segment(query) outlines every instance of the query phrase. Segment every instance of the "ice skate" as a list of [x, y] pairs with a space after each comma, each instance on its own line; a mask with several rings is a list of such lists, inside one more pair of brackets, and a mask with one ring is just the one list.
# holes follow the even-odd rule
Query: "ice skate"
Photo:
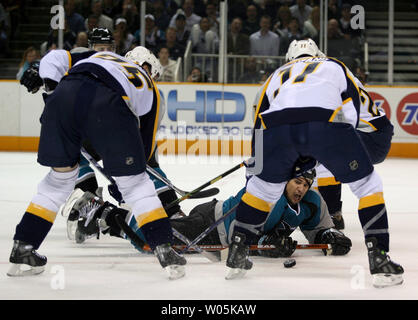
[[44, 271], [47, 260], [45, 256], [40, 255], [34, 250], [33, 246], [29, 244], [15, 239], [9, 261], [12, 265], [6, 275], [13, 277], [20, 276], [27, 276], [39, 274]]
[[168, 243], [160, 245], [155, 248], [154, 253], [157, 257], [161, 265], [167, 272], [170, 280], [179, 279], [185, 275], [185, 269], [184, 265], [186, 264], [186, 259], [178, 254]]
[[83, 195], [76, 203], [73, 208], [78, 211], [79, 217], [77, 223], [77, 228], [75, 234], [75, 239], [77, 243], [83, 243], [87, 239], [99, 235], [102, 230], [108, 228], [104, 221], [99, 222], [101, 213], [98, 209], [104, 204], [103, 200], [99, 197], [92, 193], [87, 191]]
[[404, 272], [403, 268], [398, 264], [392, 261], [385, 251], [380, 249], [376, 247], [377, 242], [376, 238], [369, 238], [365, 240], [368, 252], [370, 271], [372, 275], [373, 279], [373, 286], [377, 288], [381, 288], [395, 285], [399, 285], [403, 283], [403, 279], [402, 275]]
[[253, 264], [249, 257], [249, 247], [245, 243], [246, 235], [237, 232], [232, 235], [233, 242], [229, 245], [228, 255], [226, 265], [228, 267], [228, 271], [225, 279], [228, 280], [242, 278], [246, 273], [246, 271], [251, 269]]

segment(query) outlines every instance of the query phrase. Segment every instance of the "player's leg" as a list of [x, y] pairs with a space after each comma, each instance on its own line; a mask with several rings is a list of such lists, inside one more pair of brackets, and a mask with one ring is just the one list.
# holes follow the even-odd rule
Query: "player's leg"
[[[255, 162], [255, 167], [261, 168], [261, 173], [255, 176], [251, 176], [248, 180], [245, 193], [243, 194], [236, 210], [236, 214], [227, 261], [228, 273], [226, 278], [231, 279], [245, 275], [245, 270], [251, 269], [253, 263], [248, 259], [249, 253], [248, 246], [254, 242], [269, 214], [272, 207], [281, 196], [284, 190], [286, 182], [291, 176], [292, 169], [296, 160], [300, 156], [292, 143], [292, 133], [289, 125], [284, 125], [279, 127], [274, 127], [263, 131], [262, 149], [262, 157], [256, 157]], [[259, 144], [254, 147], [259, 148]]]
[[[159, 259], [160, 263], [164, 268], [169, 267], [168, 271], [179, 271], [180, 276], [184, 275], [184, 267], [180, 268], [186, 263], [185, 259], [174, 252], [169, 245], [172, 240], [172, 231], [168, 217], [157, 194], [153, 183], [145, 171], [146, 163], [142, 139], [138, 129], [138, 121], [121, 97], [105, 87], [98, 89], [98, 97], [89, 108], [86, 130], [87, 137], [96, 151], [103, 160], [104, 169], [107, 174], [113, 176], [125, 202], [130, 207], [138, 225], [146, 240]], [[100, 123], [96, 120], [100, 116]]]
[[[333, 173], [337, 180], [343, 183], [348, 183], [350, 188], [359, 200], [358, 214], [364, 233], [365, 239], [369, 252], [370, 271], [374, 277], [374, 283], [378, 286], [392, 285], [401, 283], [403, 270], [401, 266], [391, 261], [386, 254], [389, 250], [389, 237], [387, 213], [383, 193], [383, 185], [378, 173], [374, 170], [368, 154], [356, 132], [351, 126], [342, 124], [318, 124], [312, 133], [313, 140], [311, 144], [313, 156]], [[316, 135], [314, 131], [319, 131]]]
[[48, 234], [54, 222], [59, 208], [73, 190], [78, 173], [79, 143], [79, 135], [73, 128], [71, 121], [74, 92], [78, 87], [73, 83], [60, 86], [48, 100], [41, 118], [41, 130], [38, 154], [38, 162], [42, 165], [48, 166], [52, 168], [39, 184], [37, 190], [16, 229], [13, 248], [10, 258], [12, 266], [7, 274], [11, 276], [28, 275], [42, 272], [46, 263], [46, 257], [39, 256], [36, 252]]

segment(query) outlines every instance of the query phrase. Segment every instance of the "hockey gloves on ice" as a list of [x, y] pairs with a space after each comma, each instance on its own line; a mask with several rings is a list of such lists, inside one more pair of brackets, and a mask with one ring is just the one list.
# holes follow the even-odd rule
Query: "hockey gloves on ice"
[[258, 250], [259, 255], [273, 258], [284, 257], [290, 257], [295, 250], [297, 245], [297, 241], [295, 241], [290, 237], [285, 237], [279, 234], [278, 230], [274, 228], [269, 234], [262, 236], [259, 240], [258, 245], [273, 245], [277, 248], [272, 249], [262, 250]]
[[[331, 255], [345, 255], [350, 251], [352, 244], [351, 240], [342, 233], [342, 232], [332, 228], [320, 230], [317, 234], [315, 239], [315, 243], [331, 244]], [[327, 255], [327, 250], [323, 249], [324, 254]]]
[[40, 65], [39, 61], [36, 61], [32, 62], [28, 69], [24, 72], [20, 81], [20, 83], [26, 87], [28, 91], [28, 92], [35, 93], [39, 90], [42, 85], [43, 87], [43, 81], [39, 74], [39, 65]]

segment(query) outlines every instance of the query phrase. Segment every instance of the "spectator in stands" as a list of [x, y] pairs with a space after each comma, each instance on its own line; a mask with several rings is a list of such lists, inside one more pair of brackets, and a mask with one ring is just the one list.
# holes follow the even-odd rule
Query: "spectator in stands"
[[164, 7], [166, 10], [169, 17], [170, 17], [174, 16], [177, 11], [179, 7], [177, 1], [175, 0], [163, 0]]
[[178, 63], [174, 60], [170, 59], [169, 54], [169, 50], [166, 46], [162, 45], [164, 46], [160, 46], [158, 53], [158, 57], [161, 64], [163, 68], [163, 72], [158, 81], [162, 81], [169, 82], [175, 81], [175, 71], [177, 64]]
[[328, 20], [335, 19], [338, 21], [338, 20], [340, 17], [340, 12], [337, 3], [339, 1], [335, 0], [328, 0]]
[[250, 4], [247, 8], [246, 12], [247, 18], [244, 20], [243, 25], [243, 32], [249, 36], [254, 33], [258, 31], [259, 29], [258, 9], [257, 8], [254, 4]]
[[119, 36], [121, 37], [121, 46], [120, 50], [123, 54], [123, 55], [129, 51], [134, 47], [135, 38], [129, 31], [127, 26], [127, 22], [125, 18], [117, 18], [115, 24], [115, 31], [119, 32]]
[[[163, 31], [159, 30], [157, 26], [155, 24], [155, 19], [153, 15], [151, 14], [146, 14], [145, 17], [145, 47], [152, 51], [155, 55], [158, 48], [158, 46], [161, 44], [165, 41], [165, 35]], [[142, 30], [138, 29], [135, 34], [136, 44], [140, 44], [141, 31]]]
[[0, 2], [0, 57], [3, 57], [8, 55], [9, 54], [8, 43], [8, 38], [7, 34], [8, 28], [8, 24], [6, 12], [3, 6]]
[[165, 34], [166, 38], [166, 41], [164, 46], [169, 50], [169, 58], [172, 59], [176, 61], [179, 57], [184, 57], [185, 47], [178, 42], [176, 36], [176, 29], [171, 27], [168, 27]]
[[306, 0], [297, 0], [295, 5], [291, 6], [290, 9], [292, 16], [298, 19], [300, 27], [301, 26], [303, 26], [305, 21], [309, 19], [312, 9], [312, 7], [306, 4]]
[[271, 24], [271, 17], [267, 15], [261, 17], [260, 22], [260, 29], [258, 32], [254, 33], [250, 36], [250, 55], [273, 56], [278, 56], [279, 52], [280, 46], [279, 42], [280, 40], [278, 35], [270, 30]]
[[124, 55], [124, 42], [122, 38], [122, 35], [120, 30], [116, 30], [113, 34], [113, 36], [115, 44], [115, 53], [119, 54], [120, 55]]
[[82, 31], [77, 34], [77, 36], [75, 44], [73, 47], [74, 48], [79, 47], [83, 47], [88, 48], [88, 34], [86, 32]]
[[281, 37], [286, 35], [288, 31], [288, 27], [292, 17], [289, 7], [285, 5], [283, 5], [278, 9], [277, 14], [277, 19], [278, 19], [274, 26], [273, 30]]
[[134, 0], [123, 0], [122, 8], [122, 12], [120, 16], [117, 16], [126, 19], [127, 23], [127, 29], [132, 33], [133, 33], [137, 30], [139, 25], [140, 25], [140, 18], [137, 7]]
[[339, 24], [337, 20], [335, 19], [330, 19], [328, 22], [328, 30], [327, 32], [328, 40], [335, 40], [343, 38], [343, 36], [344, 36], [339, 27]]
[[244, 64], [244, 72], [241, 76], [238, 81], [240, 83], [259, 83], [260, 78], [260, 74], [257, 70], [257, 65], [256, 58], [254, 57], [249, 57], [245, 59]]
[[77, 35], [78, 33], [86, 30], [85, 24], [84, 23], [85, 19], [79, 13], [75, 12], [75, 0], [66, 0], [64, 7], [65, 11], [65, 18], [68, 22], [69, 28], [70, 29]]
[[338, 20], [340, 29], [346, 39], [350, 39], [361, 35], [361, 31], [362, 30], [358, 29], [355, 30], [351, 28], [351, 7], [348, 3], [344, 3], [341, 8], [341, 18]]
[[21, 16], [20, 12], [19, 7], [22, 3], [22, 1], [10, 0], [1, 0], [2, 4], [8, 20], [7, 27], [8, 25], [8, 34], [9, 40], [10, 40], [14, 39], [16, 32], [18, 28], [19, 21], [21, 20]]
[[312, 11], [311, 14], [310, 18], [306, 21], [305, 22], [303, 28], [303, 37], [306, 38], [310, 38], [316, 42], [317, 44], [319, 43], [320, 25], [320, 10], [318, 6], [314, 6]]
[[242, 33], [242, 22], [241, 18], [237, 17], [232, 20], [230, 27], [230, 32], [228, 33], [227, 46], [227, 53], [235, 55], [248, 55], [250, 50], [250, 44], [248, 35]]
[[201, 69], [197, 67], [193, 67], [193, 68], [191, 71], [191, 72], [187, 78], [187, 82], [206, 82], [206, 78], [204, 74], [202, 73]]
[[153, 15], [155, 19], [155, 23], [157, 27], [161, 30], [165, 30], [168, 28], [170, 21], [171, 17], [168, 14], [165, 7], [164, 6], [164, 1], [162, 0], [155, 0], [153, 3]]
[[[92, 15], [96, 17], [97, 19], [97, 26], [109, 29], [112, 33], [114, 31], [113, 20], [113, 19], [107, 16], [102, 13], [103, 7], [103, 0], [92, 0], [91, 5], [91, 9]], [[85, 24], [86, 28], [88, 28], [88, 21], [90, 18], [86, 19]]]
[[16, 76], [16, 80], [20, 80], [24, 72], [29, 68], [30, 64], [36, 60], [40, 59], [40, 55], [38, 51], [32, 46], [30, 46], [24, 51], [22, 59], [19, 65], [19, 70]]
[[184, 14], [180, 13], [181, 14], [178, 14], [175, 21], [176, 37], [178, 43], [183, 46], [186, 47], [190, 36], [190, 31], [185, 29], [186, 23], [186, 18]]
[[181, 14], [185, 15], [186, 19], [186, 24], [185, 29], [191, 32], [192, 27], [200, 22], [201, 16], [198, 15], [194, 13], [194, 1], [192, 0], [183, 0], [182, 10], [178, 10], [176, 14], [174, 15], [170, 21], [170, 27], [175, 27], [177, 15], [181, 13]]
[[194, 25], [191, 31], [190, 38], [192, 42], [192, 51], [196, 53], [215, 53], [218, 47], [219, 40], [217, 34], [210, 29], [209, 19], [206, 17], [202, 17], [199, 24]]
[[260, 2], [260, 10], [262, 15], [268, 15], [271, 17], [272, 21], [276, 18], [276, 14], [280, 6], [280, 4], [275, 0], [264, 0]]
[[302, 38], [302, 34], [300, 31], [299, 20], [296, 18], [292, 18], [289, 24], [289, 26], [287, 36], [287, 40], [289, 44], [294, 40], [301, 40]]
[[206, 6], [206, 15], [209, 20], [210, 25], [210, 29], [216, 33], [218, 36], [219, 34], [219, 15], [217, 10], [216, 1], [212, 0], [208, 0]]
[[355, 74], [356, 78], [360, 80], [360, 81], [363, 85], [367, 85], [367, 82], [368, 74], [364, 68], [365, 67], [359, 66], [358, 65], [355, 69]]
[[[70, 51], [73, 47], [76, 41], [77, 36], [69, 27], [68, 22], [65, 18], [65, 25], [63, 37], [63, 49], [66, 50]], [[58, 30], [56, 30], [52, 29], [49, 33], [47, 41], [47, 47], [48, 51], [54, 49], [59, 48], [58, 37]]]
[[98, 17], [94, 16], [96, 15], [91, 15], [86, 19], [87, 25], [87, 32], [92, 32], [94, 28], [98, 28]]
[[113, 18], [120, 14], [120, 5], [119, 5], [121, 1], [119, 0], [103, 0], [103, 8], [102, 10], [103, 14], [109, 17]]
[[252, 3], [252, 0], [228, 0], [228, 21], [232, 21], [233, 18], [238, 17], [239, 17], [244, 21], [247, 17], [246, 11], [249, 4]]

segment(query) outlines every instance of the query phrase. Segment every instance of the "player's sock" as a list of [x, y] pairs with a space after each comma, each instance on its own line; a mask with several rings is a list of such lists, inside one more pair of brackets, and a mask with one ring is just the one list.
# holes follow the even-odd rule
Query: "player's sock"
[[16, 229], [14, 240], [20, 240], [32, 245], [35, 250], [38, 249], [50, 230], [55, 220], [59, 206], [63, 203], [74, 188], [74, 184], [78, 172], [78, 168], [70, 172], [59, 172], [51, 170], [39, 184], [38, 189]]
[[246, 235], [245, 236], [245, 243], [248, 244], [254, 243], [260, 230], [259, 229], [263, 224], [267, 218], [271, 208], [271, 204], [255, 196], [248, 192], [245, 192], [241, 199], [236, 211], [236, 218], [234, 230]]
[[363, 230], [366, 240], [370, 237], [376, 238], [377, 242], [377, 246], [389, 253], [389, 239], [388, 222], [386, 209], [382, 191], [367, 196], [360, 199], [358, 211], [359, 217]]
[[80, 165], [79, 173], [76, 182], [75, 188], [79, 188], [83, 191], [88, 191], [92, 193], [95, 193], [98, 188], [98, 183], [95, 174], [94, 170], [89, 166], [89, 162], [82, 155], [80, 158], [80, 162], [79, 167]]

